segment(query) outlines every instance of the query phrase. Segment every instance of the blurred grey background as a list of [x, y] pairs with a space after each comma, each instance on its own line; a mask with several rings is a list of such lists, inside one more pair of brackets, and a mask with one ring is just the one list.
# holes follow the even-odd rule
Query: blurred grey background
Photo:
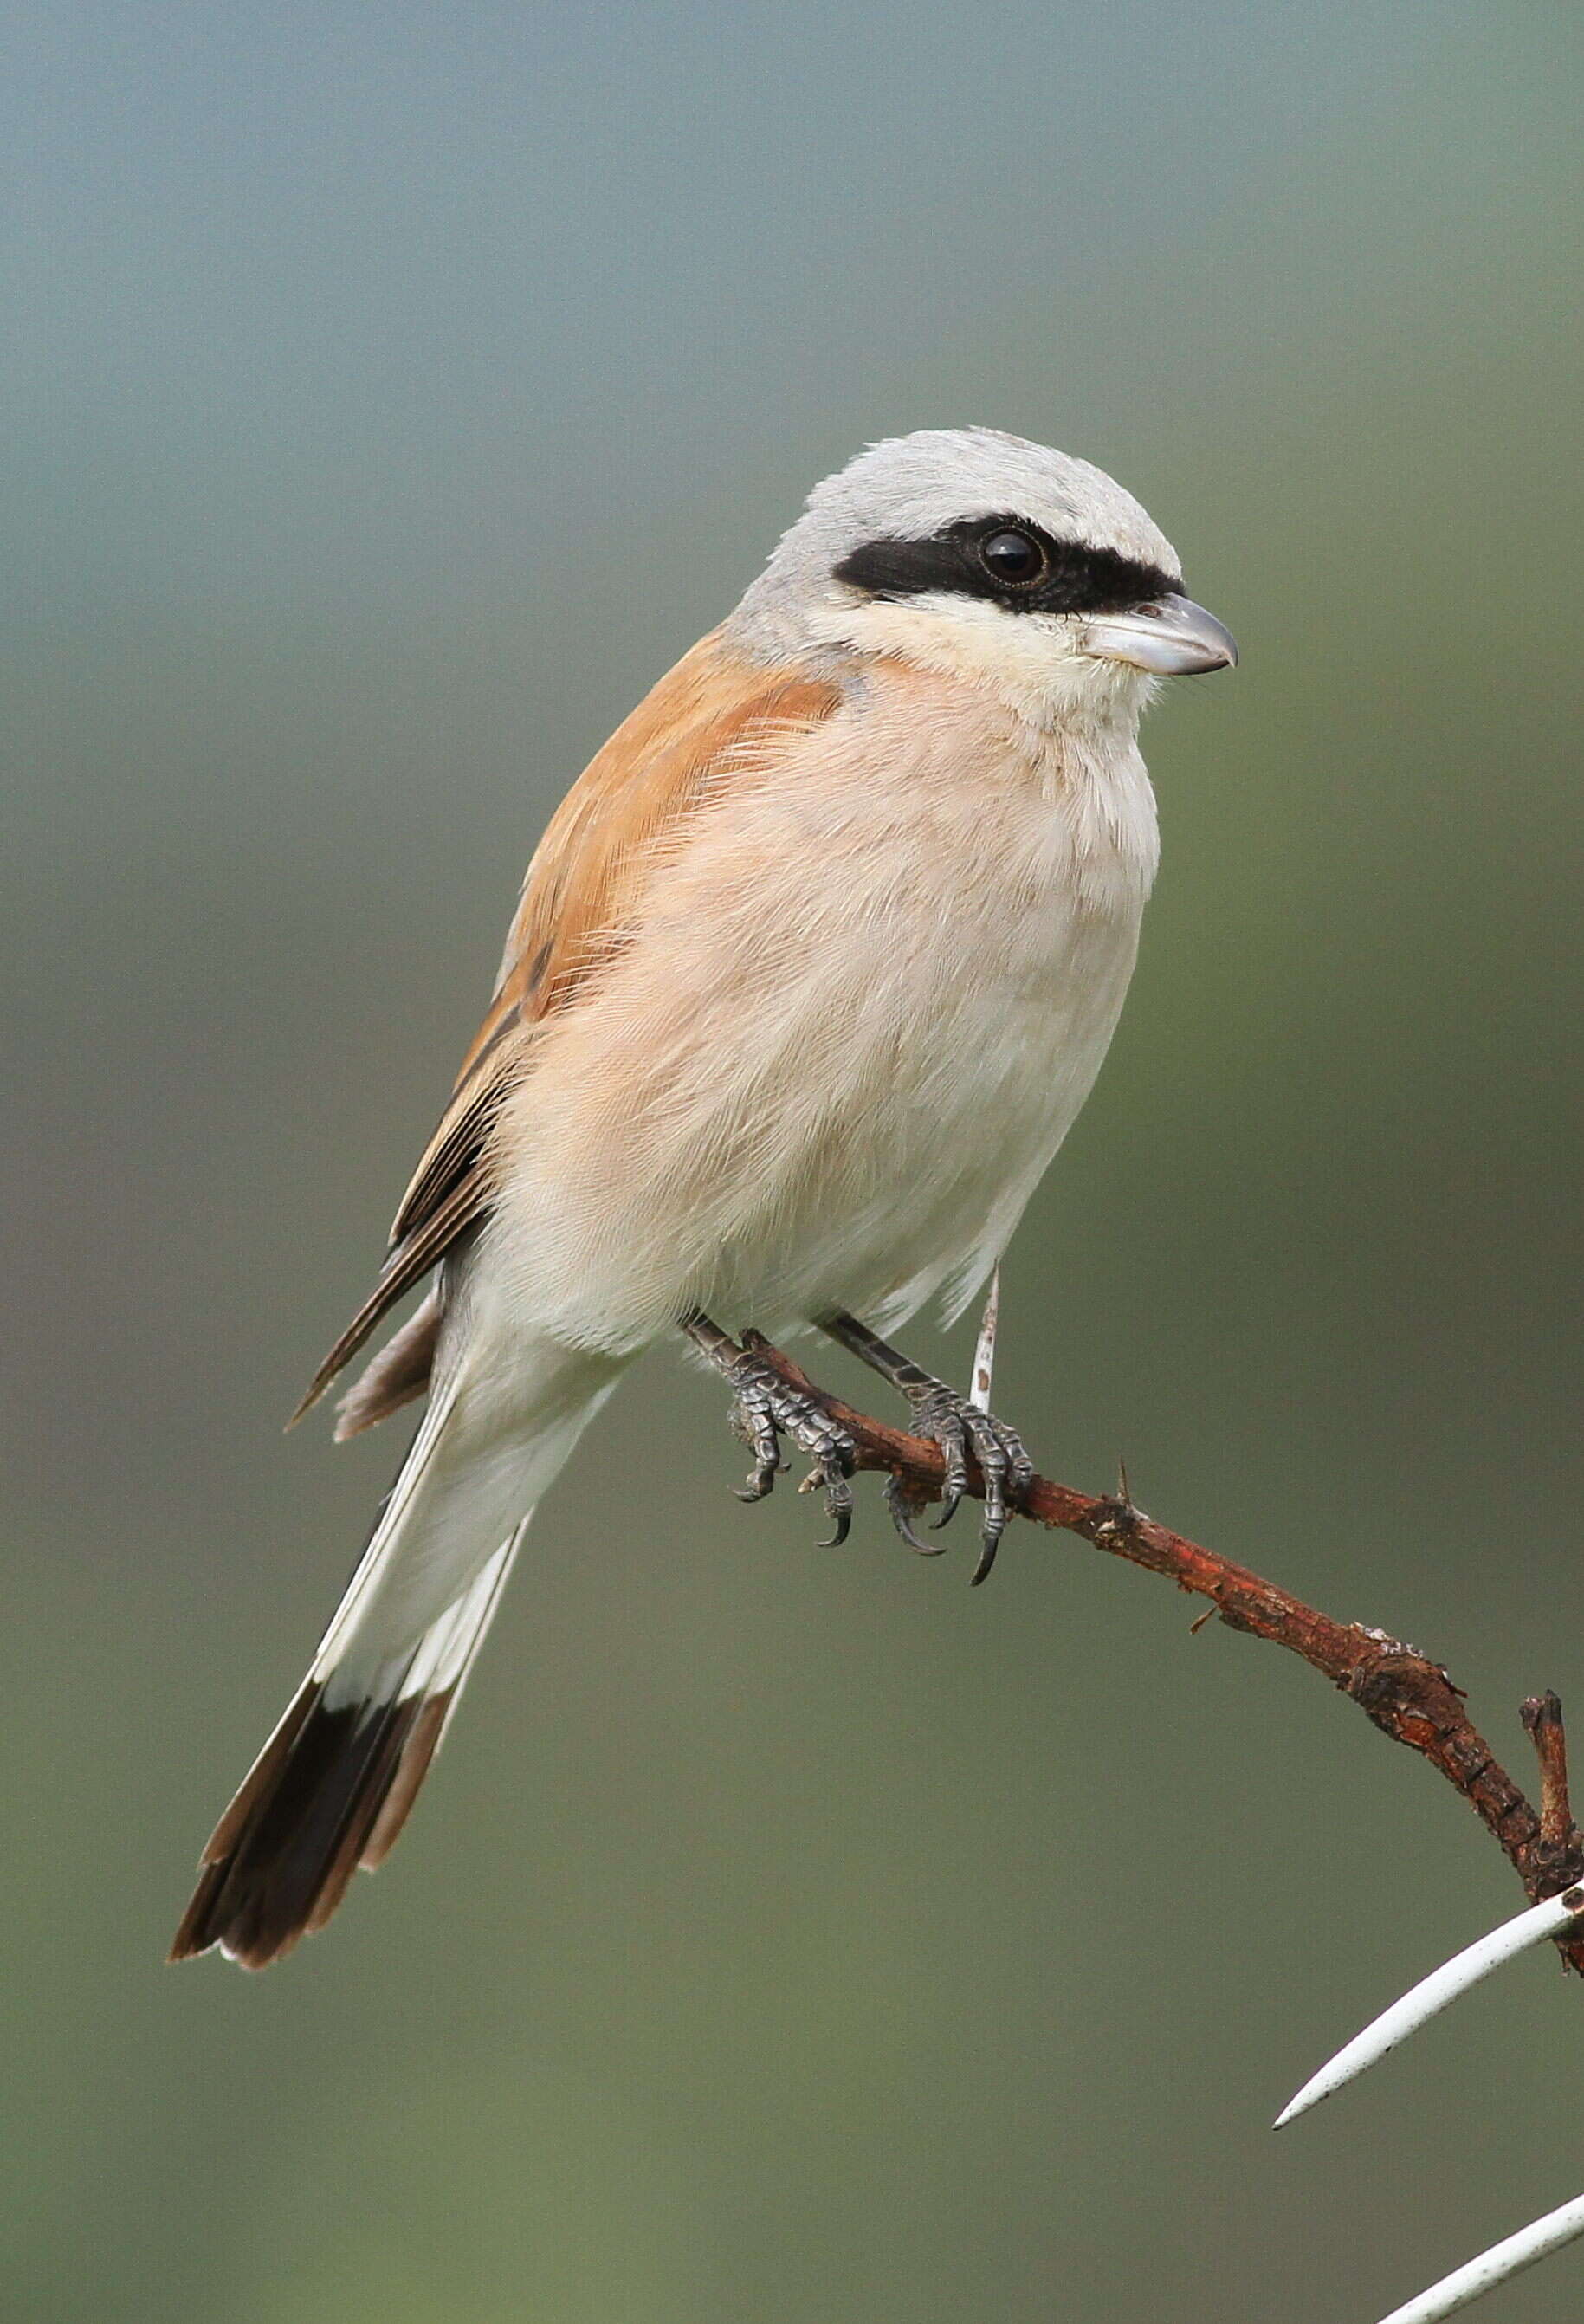
[[[1139, 493], [1244, 647], [1239, 674], [1172, 693], [1148, 728], [1166, 852], [1134, 993], [1101, 1084], [1014, 1246], [997, 1397], [1053, 1472], [1099, 1489], [1125, 1452], [1143, 1505], [1319, 1600], [1443, 1655], [1515, 1768], [1520, 1696], [1552, 1683], [1584, 1714], [1579, 1347], [1580, 936], [1578, 22], [1546, 5], [548, 7], [79, 5], [12, 13], [0, 113], [7, 157], [5, 966], [5, 2051], [10, 2109], [5, 2310], [31, 2323], [914, 2324], [1364, 2319], [1584, 2182], [1584, 1997], [1531, 1959], [1324, 2114], [1273, 2141], [1275, 2106], [1364, 2015], [1521, 1899], [1465, 1808], [1295, 1662], [1211, 1626], [1159, 1582], [1027, 1529], [970, 1596], [971, 1526], [928, 1567], [895, 1545], [870, 1482], [851, 1547], [816, 1553], [809, 1502], [740, 1509], [719, 1394], [658, 1356], [598, 1425], [544, 1515], [443, 1765], [390, 1869], [267, 1979], [160, 1966], [204, 1833], [297, 1678], [399, 1449], [278, 1426], [376, 1265], [386, 1220], [478, 1016], [522, 865], [551, 804], [637, 694], [735, 597], [813, 480], [881, 433], [983, 420], [1087, 454]], [[1491, 2303], [1512, 2324], [1580, 2306], [1577, 2253]]]

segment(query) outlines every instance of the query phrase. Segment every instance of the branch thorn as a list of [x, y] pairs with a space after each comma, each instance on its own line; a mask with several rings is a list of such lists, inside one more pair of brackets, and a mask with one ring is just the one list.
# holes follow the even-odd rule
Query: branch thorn
[[1560, 1853], [1578, 1845], [1570, 1801], [1566, 1739], [1561, 1700], [1552, 1689], [1543, 1694], [1527, 1699], [1521, 1708], [1521, 1720], [1533, 1743], [1541, 1772], [1540, 1842], [1547, 1850]]

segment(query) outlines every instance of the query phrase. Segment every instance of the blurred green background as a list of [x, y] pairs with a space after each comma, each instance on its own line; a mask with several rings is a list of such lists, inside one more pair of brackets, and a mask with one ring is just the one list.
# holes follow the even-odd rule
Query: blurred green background
[[[716, 1389], [658, 1355], [598, 1424], [540, 1521], [447, 1757], [391, 1868], [281, 1971], [161, 1968], [201, 1838], [303, 1667], [399, 1447], [278, 1426], [375, 1267], [386, 1221], [478, 1015], [522, 864], [553, 800], [654, 675], [733, 600], [813, 480], [881, 433], [983, 420], [1082, 451], [1140, 493], [1244, 648], [1238, 675], [1174, 690], [1149, 725], [1165, 865], [1115, 1054], [1012, 1253], [997, 1398], [1054, 1473], [1101, 1488], [1124, 1451], [1144, 1506], [1346, 1615], [1386, 1625], [1445, 1656], [1515, 1768], [1520, 1696], [1552, 1683], [1584, 1713], [1579, 1344], [1580, 933], [1578, 21], [1545, 5], [948, 7], [139, 6], [14, 12], [0, 112], [10, 167], [5, 834], [5, 2312], [36, 2324], [1095, 2324], [1122, 2317], [1359, 2323], [1584, 2182], [1584, 2000], [1545, 1959], [1508, 1972], [1348, 2098], [1274, 2141], [1275, 2107], [1376, 2005], [1520, 1900], [1497, 1852], [1450, 1792], [1290, 1659], [1211, 1626], [1159, 1582], [1027, 1530], [970, 1596], [971, 1524], [933, 1566], [896, 1545], [870, 1483], [851, 1547], [816, 1553], [808, 1501], [742, 1510]], [[1511, 2324], [1579, 2310], [1577, 2252], [1492, 2301]]]

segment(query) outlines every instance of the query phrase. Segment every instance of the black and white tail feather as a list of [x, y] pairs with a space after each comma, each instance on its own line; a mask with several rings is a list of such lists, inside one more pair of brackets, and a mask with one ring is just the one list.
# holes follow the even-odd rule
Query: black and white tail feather
[[306, 1677], [207, 1842], [197, 1886], [170, 1949], [173, 1961], [217, 1949], [248, 1969], [266, 1968], [329, 1921], [357, 1868], [377, 1868], [395, 1842], [446, 1731], [494, 1611], [536, 1500], [562, 1462], [598, 1400], [563, 1354], [539, 1367], [538, 1414], [516, 1411], [517, 1430], [481, 1434], [456, 1379], [435, 1386], [431, 1402]]
[[377, 1517], [368, 1544], [306, 1677], [206, 1846], [198, 1885], [170, 1950], [174, 1961], [218, 1947], [231, 1959], [251, 1968], [264, 1968], [329, 1919], [358, 1865], [376, 1866], [392, 1846], [436, 1749], [491, 1614], [514, 1547], [509, 1541], [405, 1647], [382, 1651], [361, 1612], [410, 1537], [447, 1414], [432, 1406]]

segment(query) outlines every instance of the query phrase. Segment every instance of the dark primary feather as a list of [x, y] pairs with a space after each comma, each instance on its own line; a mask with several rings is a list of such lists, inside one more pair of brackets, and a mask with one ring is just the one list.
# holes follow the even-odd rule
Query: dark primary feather
[[372, 1292], [321, 1363], [288, 1425], [294, 1425], [313, 1405], [350, 1359], [364, 1345], [387, 1313], [436, 1266], [459, 1235], [485, 1213], [491, 1194], [483, 1170], [476, 1166], [456, 1181], [435, 1211], [402, 1241], [392, 1248]]
[[335, 1432], [336, 1441], [343, 1442], [382, 1421], [428, 1389], [444, 1311], [442, 1286], [437, 1282], [414, 1314], [378, 1352], [340, 1401]]

